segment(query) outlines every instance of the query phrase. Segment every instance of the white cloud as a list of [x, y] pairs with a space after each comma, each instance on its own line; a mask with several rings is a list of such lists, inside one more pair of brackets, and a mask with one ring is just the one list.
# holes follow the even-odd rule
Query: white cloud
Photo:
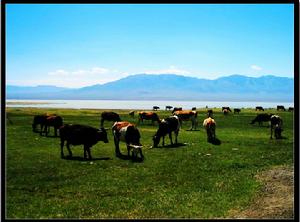
[[58, 69], [60, 70], [53, 71], [48, 73], [48, 75], [53, 76], [68, 76], [69, 74], [69, 72], [62, 69]]
[[259, 71], [263, 69], [259, 66], [255, 65], [251, 65], [251, 69]]
[[46, 84], [49, 85], [53, 85], [65, 87], [76, 87], [74, 88], [88, 86], [97, 84], [101, 84], [117, 80], [126, 76], [128, 76], [128, 73], [122, 72], [115, 69], [110, 69], [102, 67], [93, 67], [88, 69], [81, 69], [73, 70], [59, 69], [54, 71], [48, 72], [48, 75], [44, 78], [39, 80], [37, 79], [33, 80], [31, 85], [33, 84], [42, 85]]
[[178, 75], [190, 74], [190, 72], [186, 70], [180, 69], [175, 66], [169, 66], [169, 68], [165, 69], [155, 70], [151, 70], [145, 71], [142, 73], [149, 74], [180, 74]]

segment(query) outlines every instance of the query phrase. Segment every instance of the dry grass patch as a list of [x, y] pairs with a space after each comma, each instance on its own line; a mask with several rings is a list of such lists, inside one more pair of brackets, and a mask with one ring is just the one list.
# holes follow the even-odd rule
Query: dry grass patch
[[278, 166], [268, 170], [264, 171], [255, 176], [257, 180], [263, 183], [263, 185], [260, 191], [256, 197], [247, 209], [241, 210], [231, 210], [229, 214], [229, 218], [233, 218], [262, 219], [290, 219], [294, 218], [294, 168], [289, 166]]

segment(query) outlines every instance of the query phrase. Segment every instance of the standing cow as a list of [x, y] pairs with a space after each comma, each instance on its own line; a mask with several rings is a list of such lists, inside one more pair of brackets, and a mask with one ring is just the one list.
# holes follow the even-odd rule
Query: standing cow
[[258, 114], [251, 122], [251, 124], [255, 124], [257, 121], [260, 126], [261, 126], [263, 122], [267, 122], [270, 121], [270, 117], [274, 114], [268, 114], [264, 113], [262, 114]]
[[152, 122], [153, 125], [155, 120], [156, 121], [159, 123], [160, 123], [160, 120], [158, 115], [156, 114], [158, 113], [152, 112], [147, 112], [143, 111], [138, 113], [139, 116], [138, 123], [143, 122], [143, 120], [151, 120]]
[[159, 127], [156, 133], [153, 137], [153, 147], [157, 147], [160, 141], [161, 137], [163, 138], [162, 145], [165, 146], [164, 139], [167, 134], [169, 134], [169, 138], [171, 143], [171, 145], [173, 145], [172, 136], [172, 132], [176, 133], [175, 134], [175, 144], [177, 144], [177, 139], [180, 128], [179, 118], [176, 116], [171, 116], [164, 119], [160, 122]]
[[53, 126], [54, 130], [54, 134], [56, 138], [57, 134], [57, 132], [62, 125], [63, 127], [63, 121], [62, 117], [54, 115], [52, 116], [48, 116], [45, 121], [44, 124], [44, 131], [41, 131], [40, 134], [41, 136], [43, 132], [44, 132], [47, 137], [50, 130], [50, 126]]
[[100, 123], [100, 128], [103, 128], [104, 127], [104, 123], [105, 119], [107, 121], [111, 121], [115, 122], [117, 121], [121, 121], [120, 117], [117, 113], [113, 112], [109, 112], [105, 111], [103, 113], [102, 111]]
[[40, 134], [43, 130], [43, 128], [45, 124], [46, 120], [49, 116], [45, 114], [41, 115], [35, 115], [33, 119], [32, 128], [33, 132], [36, 132], [37, 125], [40, 125]]
[[107, 133], [105, 129], [103, 128], [99, 129], [89, 126], [76, 124], [72, 125], [67, 124], [60, 128], [61, 152], [61, 158], [64, 158], [64, 151], [63, 153], [64, 142], [67, 141], [66, 145], [69, 153], [69, 156], [72, 157], [72, 153], [70, 149], [70, 145], [83, 145], [84, 151], [84, 157], [86, 160], [87, 154], [89, 159], [92, 159], [90, 148], [94, 145], [99, 141], [103, 141], [104, 143], [108, 143]]
[[139, 152], [142, 161], [144, 158], [142, 151], [142, 145], [140, 142], [140, 136], [141, 138], [139, 131], [134, 124], [129, 123], [129, 122], [124, 121], [122, 122], [115, 122], [115, 123], [112, 128], [112, 132], [114, 137], [115, 149], [115, 153], [118, 158], [122, 155], [120, 151], [119, 144], [120, 140], [121, 141], [125, 142], [127, 147], [128, 157], [130, 157], [130, 150], [132, 150], [132, 160], [136, 159]]
[[191, 130], [195, 129], [196, 131], [197, 123], [197, 111], [191, 111], [185, 110], [179, 111], [181, 110], [177, 111], [176, 111], [173, 113], [174, 115], [179, 117], [180, 124], [182, 127], [182, 121], [186, 121], [191, 120], [192, 124], [191, 128], [189, 129]]
[[207, 134], [207, 140], [208, 142], [212, 142], [215, 141], [216, 137], [215, 132], [216, 127], [216, 123], [214, 119], [210, 117], [206, 118], [203, 122], [203, 125], [206, 130]]
[[282, 137], [281, 135], [283, 122], [281, 117], [277, 115], [273, 115], [270, 117], [271, 129], [271, 134], [270, 138], [272, 139], [273, 131], [274, 129], [274, 135], [276, 139], [281, 139]]

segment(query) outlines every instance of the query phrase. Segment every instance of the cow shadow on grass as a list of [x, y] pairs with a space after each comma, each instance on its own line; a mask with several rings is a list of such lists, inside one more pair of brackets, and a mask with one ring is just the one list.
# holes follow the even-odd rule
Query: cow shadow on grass
[[[189, 144], [183, 143], [175, 143], [177, 144], [173, 143], [175, 144], [171, 144], [163, 146], [162, 145], [157, 147], [154, 147], [160, 149], [164, 148], [168, 149], [172, 148], [170, 149], [176, 148], [174, 149], [178, 148], [182, 148], [188, 145]], [[154, 148], [153, 146], [152, 148]]]
[[145, 159], [140, 157], [132, 158], [132, 156], [128, 156], [121, 153], [116, 156], [116, 157], [121, 159], [124, 160], [132, 160], [134, 162], [143, 162], [144, 160]]
[[113, 159], [109, 157], [105, 157], [97, 158], [87, 159], [83, 157], [79, 156], [66, 156], [61, 158], [67, 160], [83, 161], [91, 161], [106, 160], [111, 160]]
[[198, 129], [186, 129], [186, 131], [201, 131]]
[[210, 141], [207, 141], [210, 143], [214, 145], [221, 145], [221, 141], [217, 138], [214, 139]]

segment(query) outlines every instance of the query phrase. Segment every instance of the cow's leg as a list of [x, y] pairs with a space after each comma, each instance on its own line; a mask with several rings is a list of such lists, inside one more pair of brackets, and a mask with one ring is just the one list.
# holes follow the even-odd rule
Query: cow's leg
[[44, 126], [43, 124], [40, 124], [40, 135], [42, 135]]
[[165, 136], [162, 136], [162, 145], [164, 148], [165, 144]]
[[[127, 146], [127, 153], [128, 155], [126, 156], [130, 157], [130, 149], [131, 149], [128, 143]], [[133, 147], [133, 149], [134, 149], [134, 148]], [[134, 150], [133, 151], [134, 153]]]
[[70, 157], [72, 157], [72, 152], [71, 151], [69, 142], [67, 140], [67, 144], [66, 144], [69, 154]]
[[119, 146], [119, 140], [115, 134], [114, 136], [115, 150], [115, 152], [116, 156], [120, 156], [121, 154]]
[[139, 148], [139, 152], [142, 160], [144, 159], [144, 154], [143, 156], [142, 150], [143, 149]]
[[173, 145], [172, 136], [172, 132], [170, 132], [169, 135], [169, 137], [171, 145]]
[[177, 139], [179, 131], [177, 129], [175, 132], [175, 144], [179, 143], [178, 142]]
[[89, 146], [87, 146], [86, 149], [87, 155], [88, 153], [88, 157], [91, 161], [92, 158], [91, 153], [91, 149], [90, 151], [91, 147]]
[[271, 134], [270, 139], [272, 139], [273, 130], [273, 126], [271, 125], [270, 129], [271, 127]]
[[102, 118], [100, 122], [100, 128], [103, 128], [104, 126], [104, 119]]
[[61, 139], [61, 145], [60, 143], [61, 147], [61, 158], [65, 157], [64, 156], [63, 150], [64, 144], [64, 139]]

